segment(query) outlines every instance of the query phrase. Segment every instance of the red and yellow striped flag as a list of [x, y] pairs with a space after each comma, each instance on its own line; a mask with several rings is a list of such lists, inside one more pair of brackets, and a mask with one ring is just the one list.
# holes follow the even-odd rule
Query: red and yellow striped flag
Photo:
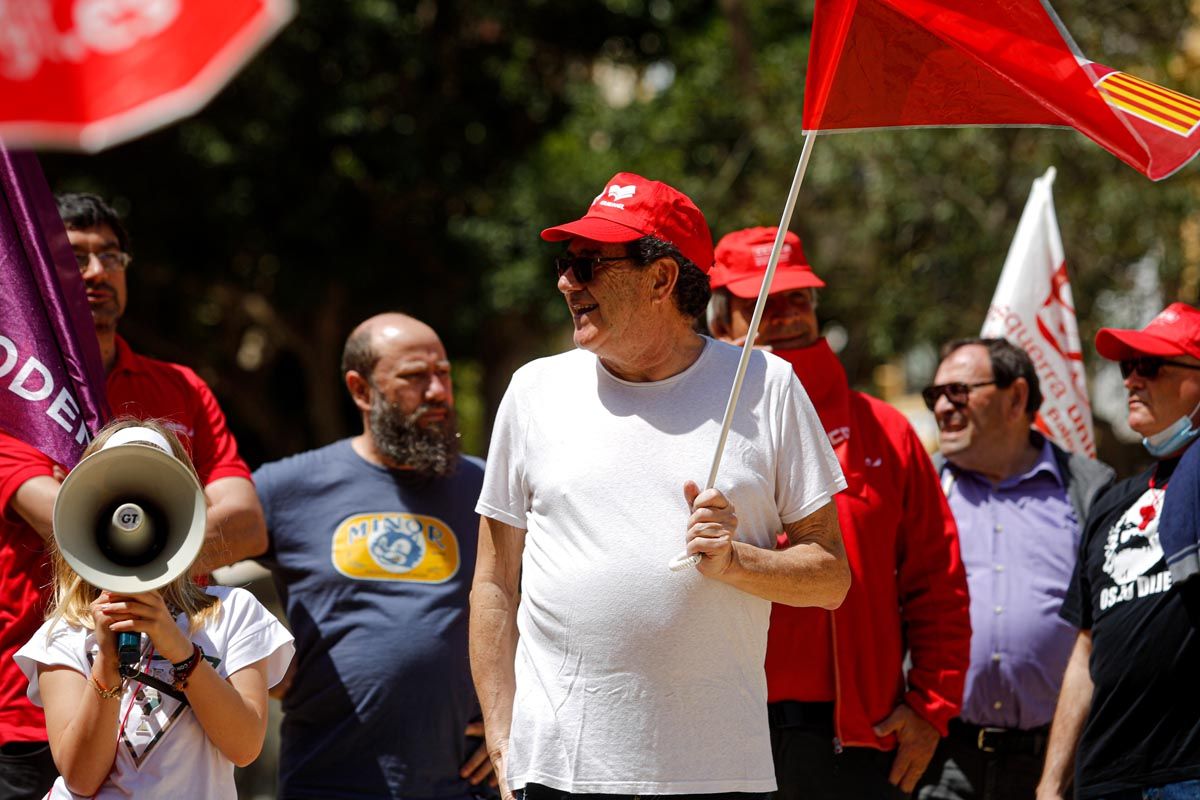
[[816, 0], [806, 80], [803, 131], [824, 133], [895, 127], [976, 126], [1027, 126], [1072, 127], [1155, 181], [1168, 177], [1200, 154], [1200, 101], [1083, 58], [1048, 0]]
[[1195, 132], [1200, 123], [1200, 100], [1188, 96], [1125, 73], [1117, 71], [1104, 76], [1096, 84], [1101, 94], [1109, 104], [1141, 119], [1186, 137]]

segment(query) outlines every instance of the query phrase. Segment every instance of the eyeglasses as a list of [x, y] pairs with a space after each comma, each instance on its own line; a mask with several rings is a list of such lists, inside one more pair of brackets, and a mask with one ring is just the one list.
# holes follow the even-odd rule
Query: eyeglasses
[[630, 260], [628, 256], [614, 257], [604, 257], [592, 255], [583, 255], [567, 254], [556, 257], [554, 262], [557, 275], [560, 279], [569, 270], [573, 271], [576, 281], [583, 284], [589, 283], [594, 277], [595, 270], [604, 263]]
[[992, 385], [996, 385], [996, 380], [984, 382], [972, 383], [955, 382], [929, 386], [922, 390], [921, 395], [928, 409], [933, 412], [940, 397], [945, 396], [951, 404], [957, 407], [965, 406], [968, 402], [971, 389]]
[[74, 254], [81, 273], [87, 272], [93, 256], [99, 261], [103, 270], [107, 272], [121, 271], [127, 268], [133, 259], [130, 255], [121, 251], [106, 251], [97, 253], [78, 252]]
[[1145, 356], [1132, 359], [1126, 359], [1119, 362], [1120, 372], [1123, 378], [1128, 378], [1135, 373], [1141, 377], [1150, 380], [1155, 379], [1163, 366], [1172, 366], [1194, 370], [1200, 370], [1200, 366], [1173, 361], [1153, 356]]

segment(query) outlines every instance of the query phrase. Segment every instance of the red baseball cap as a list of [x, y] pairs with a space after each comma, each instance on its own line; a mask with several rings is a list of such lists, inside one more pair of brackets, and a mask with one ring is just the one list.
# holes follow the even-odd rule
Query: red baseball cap
[[[778, 227], [755, 227], [732, 232], [721, 239], [716, 248], [715, 255], [716, 262], [710, 277], [711, 288], [725, 288], [732, 294], [741, 298], [752, 298], [758, 296], [777, 232]], [[818, 288], [826, 285], [814, 272], [805, 259], [800, 238], [790, 230], [785, 235], [780, 257], [770, 290], [771, 294], [803, 288]]]
[[1106, 359], [1116, 361], [1144, 356], [1167, 356], [1185, 355], [1200, 358], [1200, 310], [1183, 303], [1173, 303], [1161, 312], [1140, 331], [1125, 329], [1103, 328], [1098, 331], [1095, 341], [1097, 352]]
[[632, 173], [622, 172], [613, 176], [592, 202], [586, 214], [580, 219], [543, 230], [540, 236], [547, 241], [562, 241], [578, 237], [606, 243], [621, 243], [628, 242], [650, 235], [671, 243], [703, 272], [708, 273], [714, 263], [711, 233], [701, 211], [687, 196], [665, 183], [650, 180]]

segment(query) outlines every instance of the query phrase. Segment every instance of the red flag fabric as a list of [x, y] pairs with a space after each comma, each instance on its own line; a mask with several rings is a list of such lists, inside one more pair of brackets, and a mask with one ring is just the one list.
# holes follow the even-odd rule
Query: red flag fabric
[[1180, 169], [1200, 152], [1200, 101], [1084, 59], [1046, 0], [817, 0], [807, 75], [803, 125], [805, 132], [828, 132], [890, 127], [968, 126], [1072, 126], [1151, 179], [1160, 180]]
[[195, 111], [207, 103], [250, 57], [293, 16], [293, 0], [24, 0], [0, 3], [0, 140], [8, 146], [71, 148], [94, 151], [137, 136]]

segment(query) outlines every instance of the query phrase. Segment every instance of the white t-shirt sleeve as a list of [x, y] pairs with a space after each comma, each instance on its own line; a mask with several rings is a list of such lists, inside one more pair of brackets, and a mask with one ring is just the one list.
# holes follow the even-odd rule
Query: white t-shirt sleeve
[[221, 666], [223, 675], [227, 676], [266, 658], [267, 685], [272, 688], [282, 680], [294, 655], [293, 636], [253, 595], [244, 589], [234, 588], [222, 599], [223, 611], [229, 617], [221, 624], [230, 632]]
[[477, 513], [522, 530], [528, 529], [526, 519], [532, 504], [532, 497], [525, 478], [525, 451], [526, 427], [524, 415], [521, 411], [521, 391], [519, 387], [523, 371], [518, 371], [514, 376], [500, 404], [495, 420], [489, 449], [481, 495], [475, 509]]
[[785, 386], [779, 407], [780, 412], [776, 421], [779, 429], [776, 485], [777, 501], [781, 521], [786, 525], [804, 518], [830, 502], [832, 496], [846, 488], [846, 481], [823, 426], [804, 388], [789, 367], [790, 379]]
[[87, 641], [90, 631], [72, 628], [59, 620], [45, 622], [36, 632], [31, 639], [14, 654], [14, 660], [29, 681], [27, 695], [30, 701], [39, 707], [43, 705], [41, 697], [38, 673], [38, 666], [61, 666], [73, 669], [85, 676], [90, 676], [91, 668], [87, 658]]

